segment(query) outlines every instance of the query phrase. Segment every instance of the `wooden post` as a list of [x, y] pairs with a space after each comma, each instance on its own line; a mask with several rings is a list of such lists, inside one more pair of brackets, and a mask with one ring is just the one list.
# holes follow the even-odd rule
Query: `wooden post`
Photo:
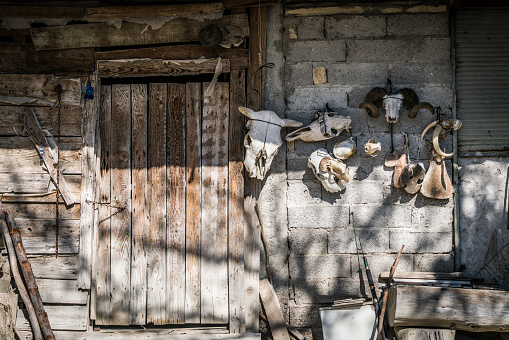
[[405, 328], [401, 329], [396, 329], [396, 336], [398, 340], [419, 340], [423, 339], [434, 340], [454, 340], [455, 336], [456, 330], [442, 329], [436, 329]]

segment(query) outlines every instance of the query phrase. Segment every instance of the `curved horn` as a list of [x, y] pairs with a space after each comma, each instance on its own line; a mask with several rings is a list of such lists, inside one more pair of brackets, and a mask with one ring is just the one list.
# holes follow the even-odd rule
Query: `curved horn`
[[427, 102], [420, 102], [412, 107], [410, 110], [408, 117], [411, 118], [415, 118], [416, 115], [419, 110], [423, 109], [427, 109], [433, 116], [435, 113], [434, 107], [429, 103]]
[[254, 118], [253, 115], [254, 111], [251, 109], [244, 107], [239, 107], [238, 109], [242, 114], [246, 115], [249, 119], [253, 119]]
[[440, 148], [438, 138], [439, 140], [439, 136], [442, 130], [443, 129], [441, 125], [437, 124], [435, 128], [433, 134], [433, 143], [434, 149], [438, 155], [439, 155], [445, 158], [446, 157], [452, 157], [455, 152], [454, 150], [453, 152], [448, 154], [442, 151]]
[[421, 135], [421, 137], [420, 141], [422, 142], [425, 134], [426, 134], [427, 131], [438, 124], [438, 120], [436, 121], [435, 121], [428, 125], [424, 130]]
[[359, 108], [364, 108], [367, 112], [370, 117], [375, 118], [379, 117], [379, 111], [377, 106], [381, 105], [384, 96], [388, 94], [386, 90], [380, 87], [375, 87], [369, 91], [365, 98], [364, 102], [359, 105]]

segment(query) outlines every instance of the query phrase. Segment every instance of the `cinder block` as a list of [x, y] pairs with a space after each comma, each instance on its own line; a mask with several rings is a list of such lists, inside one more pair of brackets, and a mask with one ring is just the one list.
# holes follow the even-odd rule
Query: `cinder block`
[[308, 166], [308, 158], [303, 156], [304, 157], [294, 157], [288, 158], [287, 162], [288, 170], [288, 180], [316, 180], [316, 178], [312, 171]]
[[425, 38], [413, 42], [413, 56], [412, 60], [415, 61], [431, 62], [440, 61], [450, 61], [450, 38]]
[[[366, 253], [381, 252], [386, 252], [389, 248], [389, 229], [362, 228], [358, 227], [357, 229], [363, 248]], [[353, 227], [331, 232], [329, 236], [328, 251], [331, 254], [357, 254], [358, 240], [356, 245], [356, 234]]]
[[300, 86], [313, 85], [313, 72], [312, 63], [302, 63], [290, 64], [288, 67], [289, 70], [285, 76], [288, 80], [288, 82], [294, 86]]
[[323, 229], [292, 228], [289, 233], [290, 251], [292, 255], [323, 255], [327, 254], [327, 230]]
[[[380, 273], [386, 271], [390, 271], [390, 270], [396, 259], [398, 250], [394, 253], [390, 254], [386, 253], [382, 254], [367, 254], [366, 257], [367, 260], [374, 279], [377, 283]], [[414, 255], [408, 254], [406, 251], [406, 246], [404, 248], [397, 267], [397, 271], [404, 272], [412, 272], [414, 269], [413, 265], [414, 259]], [[359, 267], [363, 274], [365, 278], [365, 267], [361, 257], [359, 262], [356, 258], [352, 260], [352, 272], [354, 277], [358, 277]], [[369, 295], [369, 289], [368, 292]]]
[[452, 232], [412, 232], [396, 230], [390, 230], [390, 246], [393, 250], [398, 249], [404, 244], [406, 253], [447, 253], [452, 251]]
[[312, 41], [293, 40], [288, 42], [288, 53], [286, 54], [288, 62], [302, 62], [306, 61], [319, 62], [337, 62], [346, 61], [346, 42], [343, 40], [320, 40]]
[[[348, 169], [354, 180], [361, 181], [365, 180], [372, 181], [383, 181], [381, 182], [389, 181], [392, 177], [392, 172], [388, 169], [384, 169], [382, 162], [379, 158], [365, 157], [356, 157], [350, 161], [348, 161]], [[364, 145], [359, 145], [358, 148], [364, 149]]]
[[[315, 113], [318, 110], [286, 110], [285, 113], [285, 118], [299, 121], [303, 123], [303, 127], [309, 124], [313, 121]], [[295, 129], [287, 129], [287, 132], [293, 131]]]
[[[316, 150], [320, 148], [326, 148], [327, 144], [326, 141], [309, 142], [305, 142], [299, 139], [294, 141], [294, 150], [295, 151], [287, 153], [289, 158], [294, 157], [309, 157], [310, 154]], [[307, 160], [306, 162], [306, 167], [307, 165]]]
[[413, 231], [412, 220], [412, 205], [385, 205], [385, 210], [386, 224], [388, 228], [412, 228]]
[[[354, 216], [356, 227], [362, 227], [371, 229], [374, 228], [386, 228], [387, 226], [385, 215], [386, 215], [386, 206], [381, 204], [383, 202], [377, 202], [377, 204], [371, 204], [367, 205], [363, 204], [359, 205], [351, 205], [350, 209]], [[385, 249], [388, 249], [388, 243], [387, 246]], [[388, 231], [387, 234], [388, 237]]]
[[375, 62], [373, 63], [393, 62], [396, 60], [401, 62], [405, 62], [413, 60], [413, 56], [411, 41], [407, 39], [356, 39], [358, 40], [353, 40], [348, 43], [348, 56], [347, 61], [350, 63]]
[[324, 27], [325, 17], [321, 16], [313, 16], [309, 17], [303, 17], [301, 22], [298, 28], [298, 39], [320, 39], [325, 38], [325, 32]]
[[288, 212], [289, 228], [299, 228], [314, 229], [318, 228], [323, 229], [336, 229], [347, 228], [349, 225], [349, 206], [314, 206], [309, 208], [295, 207], [289, 207]]
[[351, 127], [352, 127], [351, 131], [357, 133], [355, 134], [362, 133], [369, 133], [371, 132], [369, 128], [368, 121], [368, 116], [364, 109], [354, 108], [344, 108], [346, 109], [341, 109], [339, 113], [344, 116], [351, 116]]
[[298, 87], [289, 93], [287, 99], [287, 110], [323, 110], [328, 102], [330, 107], [337, 109], [347, 107], [347, 90], [341, 86], [318, 85], [311, 87]]
[[353, 63], [349, 62], [347, 63], [334, 63], [328, 66], [329, 83], [343, 85], [368, 85], [375, 84], [386, 78], [389, 71], [388, 63], [375, 63], [377, 62], [369, 63]]
[[319, 306], [313, 305], [304, 305], [302, 306], [290, 306], [290, 325], [294, 327], [321, 327], [321, 322], [320, 315]]
[[[292, 280], [293, 291], [295, 292], [295, 301], [297, 305], [314, 304], [329, 302], [331, 305], [334, 300], [349, 297], [360, 297], [363, 295], [362, 284], [358, 278], [332, 278], [334, 279], [316, 280], [310, 280], [308, 283], [301, 280]], [[367, 287], [367, 292], [369, 295], [369, 287]]]
[[454, 271], [454, 256], [451, 254], [419, 254], [414, 256], [414, 271], [421, 272], [450, 272]]
[[322, 186], [318, 180], [314, 181], [296, 181], [292, 180], [288, 182], [288, 203], [288, 207], [307, 207], [310, 205], [316, 205], [321, 203], [321, 190]]
[[423, 206], [425, 207], [413, 207], [412, 212], [412, 228], [414, 231], [453, 232], [453, 209], [450, 207], [439, 207], [433, 206], [429, 207]]
[[322, 193], [322, 197], [324, 201], [330, 202], [334, 205], [355, 204], [375, 204], [383, 201], [383, 183], [376, 181], [351, 181], [346, 184], [346, 191], [338, 197], [338, 193], [329, 193], [324, 190]]
[[409, 35], [420, 36], [438, 36], [449, 37], [449, 18], [448, 13], [444, 12], [445, 13], [433, 14], [429, 13], [412, 15], [387, 15], [387, 36], [405, 36]]
[[416, 86], [413, 84], [428, 84], [428, 83], [440, 85], [445, 84], [451, 84], [452, 80], [452, 74], [450, 61], [444, 61], [432, 62], [422, 62], [400, 63], [390, 64], [389, 69], [390, 75], [392, 82], [400, 88], [407, 85]]
[[290, 275], [293, 280], [301, 280], [307, 282], [314, 279], [324, 279], [344, 277], [351, 278], [350, 255], [324, 255], [322, 256], [291, 256], [289, 261]]
[[330, 39], [341, 38], [377, 37], [382, 37], [386, 35], [386, 21], [384, 16], [328, 16], [325, 20], [325, 27], [326, 37]]

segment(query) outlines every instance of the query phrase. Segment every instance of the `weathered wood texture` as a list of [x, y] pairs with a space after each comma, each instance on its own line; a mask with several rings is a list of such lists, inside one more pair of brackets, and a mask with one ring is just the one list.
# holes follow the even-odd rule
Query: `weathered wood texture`
[[29, 257], [30, 261], [32, 265], [34, 274], [36, 278], [47, 279], [56, 279], [77, 280], [78, 266], [78, 255], [70, 255], [68, 256], [39, 256]]
[[[98, 67], [99, 75], [113, 77], [160, 76], [165, 75], [170, 76], [195, 75], [209, 73], [214, 73], [216, 67], [219, 61], [218, 59], [186, 60], [126, 60], [104, 61], [98, 62]], [[223, 73], [228, 73], [230, 70], [230, 63], [228, 59], [221, 59]]]
[[132, 19], [149, 19], [173, 17], [192, 15], [203, 15], [215, 13], [221, 14], [224, 9], [222, 3], [211, 3], [209, 4], [194, 4], [172, 5], [135, 6], [108, 6], [89, 8], [87, 10], [87, 21], [92, 22], [97, 22]]
[[[46, 308], [49, 320], [54, 330], [66, 330], [85, 331], [87, 328], [87, 322], [88, 306], [75, 305], [77, 306], [69, 305], [64, 306], [58, 305], [48, 305]], [[26, 311], [24, 309], [19, 311], [16, 325], [21, 332], [25, 332], [28, 330], [29, 326], [25, 315]], [[56, 339], [61, 339], [57, 334]]]
[[241, 69], [249, 67], [249, 50], [243, 49], [206, 48], [200, 45], [194, 44], [186, 44], [183, 45], [151, 47], [134, 49], [106, 51], [95, 52], [95, 59], [98, 61], [104, 60], [127, 59], [140, 59], [144, 58], [170, 60], [178, 60], [197, 59], [202, 57], [209, 58], [215, 58], [219, 57], [230, 60], [230, 69]]
[[[55, 105], [58, 101], [63, 106], [68, 106], [73, 107], [80, 106], [81, 100], [81, 83], [79, 79], [69, 79], [57, 78], [50, 74], [0, 74], [0, 104], [17, 105], [28, 105], [51, 106]], [[62, 89], [59, 101], [58, 87], [59, 85]]]
[[[45, 193], [49, 191], [56, 190], [55, 184], [47, 173], [24, 173], [19, 170], [19, 172], [9, 173], [0, 173], [0, 193], [15, 193], [19, 194], [24, 193], [28, 194]], [[81, 185], [81, 175], [61, 175], [60, 180], [63, 178], [65, 182], [67, 192], [72, 197], [79, 197]], [[59, 188], [63, 188], [61, 184]]]
[[[0, 122], [0, 136], [27, 136], [22, 123], [19, 119], [19, 112], [26, 110], [26, 107], [20, 106], [1, 106], [0, 109], [1, 113]], [[61, 136], [81, 136], [81, 131], [83, 111], [82, 108], [75, 108], [61, 107], [60, 124], [60, 128]], [[38, 119], [44, 130], [48, 130], [55, 138], [58, 134], [58, 107], [33, 107], [34, 110]]]
[[[54, 200], [52, 204], [38, 203], [39, 202], [29, 203], [22, 203], [6, 202], [3, 204], [5, 209], [10, 209], [17, 218], [34, 219], [55, 219], [56, 215], [56, 205]], [[79, 220], [80, 216], [80, 205], [76, 204], [70, 207], [66, 208], [64, 204], [60, 202], [58, 210], [58, 215], [60, 220]]]
[[267, 279], [265, 279], [260, 282], [259, 291], [260, 289], [260, 298], [262, 302], [269, 324], [272, 336], [274, 340], [289, 340], [290, 336], [287, 329], [286, 324], [279, 302], [278, 298], [272, 286]]
[[202, 87], [202, 83], [188, 83], [186, 86], [186, 156], [186, 201], [187, 205], [186, 212], [186, 280], [185, 323], [200, 323], [201, 319], [201, 288], [200, 284], [201, 278], [200, 274], [201, 252], [201, 133]]
[[186, 167], [185, 125], [186, 115], [186, 95], [185, 84], [168, 84], [168, 100], [167, 159], [166, 163], [167, 175], [167, 210], [168, 219], [167, 228], [166, 275], [168, 291], [166, 303], [166, 312], [169, 323], [174, 324], [185, 323], [185, 289], [186, 285], [185, 256], [186, 246], [185, 241], [186, 229]]
[[67, 18], [80, 19], [84, 17], [85, 12], [83, 8], [79, 7], [48, 6], [2, 6], [0, 11], [2, 18]]
[[454, 325], [454, 329], [476, 332], [494, 331], [499, 332], [509, 332], [509, 316], [507, 312], [509, 305], [509, 292], [504, 291], [418, 286], [397, 286], [389, 288], [389, 325], [396, 327], [419, 327], [450, 328]]
[[[84, 24], [38, 28], [31, 30], [32, 39], [36, 50], [52, 50], [78, 48], [119, 46], [161, 44], [196, 41], [199, 41], [198, 36], [200, 29], [205, 26], [212, 23], [222, 26], [234, 25], [240, 27], [243, 38], [249, 36], [249, 30], [247, 22], [247, 15], [235, 15], [225, 16], [218, 20], [206, 20], [202, 22], [195, 20], [181, 18], [168, 21], [163, 26], [158, 29], [147, 28], [146, 24], [127, 22], [123, 22], [120, 28], [114, 26], [106, 23]], [[63, 35], [67, 39], [62, 39]]]
[[225, 0], [227, 1], [223, 1], [223, 6], [224, 4], [225, 9], [236, 9], [240, 8], [251, 7], [268, 6], [277, 4], [277, 1], [273, 0]]
[[40, 278], [36, 279], [43, 303], [63, 305], [87, 305], [88, 295], [87, 291], [78, 289], [77, 282], [74, 280], [52, 279], [45, 279]]
[[262, 7], [258, 8], [250, 8], [250, 29], [251, 33], [249, 41], [250, 59], [251, 64], [248, 73], [250, 76], [250, 85], [247, 89], [247, 107], [257, 110], [263, 106], [263, 95], [264, 73], [264, 69], [259, 67], [265, 64], [266, 47], [267, 15], [268, 12], [267, 7]]
[[143, 325], [146, 323], [147, 289], [147, 232], [149, 221], [148, 198], [147, 146], [147, 117], [148, 108], [147, 105], [147, 85], [143, 84], [131, 84], [132, 110], [132, 197], [132, 241], [130, 315], [130, 323], [136, 325]]
[[73, 49], [53, 51], [35, 51], [32, 43], [14, 42], [3, 42], [0, 45], [0, 72], [5, 73], [36, 74], [51, 74], [65, 76], [81, 76], [90, 74], [94, 72], [94, 49]]
[[456, 330], [442, 329], [413, 328], [406, 328], [402, 329], [395, 329], [397, 340], [419, 340], [423, 339], [432, 340], [454, 340], [455, 338]]
[[[229, 88], [227, 83], [215, 83], [213, 94], [209, 97], [204, 97], [203, 108], [202, 135], [202, 228], [201, 305], [202, 323], [223, 323], [228, 322], [228, 278], [227, 255], [227, 234], [228, 150], [228, 121]], [[206, 89], [209, 84], [203, 84]]]
[[192, 332], [186, 331], [188, 334], [175, 334], [144, 330], [141, 332], [132, 331], [130, 332], [114, 330], [95, 332], [55, 332], [58, 340], [100, 340], [104, 339], [111, 340], [137, 340], [141, 339], [160, 340], [228, 340], [232, 339], [241, 340], [261, 340], [261, 333], [241, 334], [207, 334], [207, 330], [203, 329], [198, 329], [197, 331], [202, 333]]
[[16, 294], [0, 293], [0, 338], [7, 340], [14, 340], [14, 329], [18, 306], [17, 308], [18, 295]]

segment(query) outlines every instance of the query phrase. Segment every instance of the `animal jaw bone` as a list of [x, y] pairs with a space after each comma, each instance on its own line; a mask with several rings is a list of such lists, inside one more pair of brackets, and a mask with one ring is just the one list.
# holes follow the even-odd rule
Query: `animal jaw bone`
[[364, 102], [358, 106], [367, 110], [368, 115], [374, 118], [379, 117], [379, 111], [378, 107], [383, 105], [386, 112], [386, 118], [389, 123], [396, 123], [399, 117], [399, 110], [404, 107], [409, 109], [409, 118], [414, 118], [420, 109], [426, 109], [434, 115], [435, 111], [432, 105], [426, 102], [420, 102], [417, 96], [413, 90], [409, 88], [400, 89], [396, 95], [380, 87], [376, 87], [369, 91], [365, 98]]
[[439, 138], [444, 139], [448, 132], [452, 130], [458, 130], [462, 125], [462, 121], [455, 119], [444, 119], [442, 120], [438, 120], [433, 122], [427, 126], [424, 130], [421, 135], [421, 143], [423, 140], [424, 136], [428, 130], [434, 127], [433, 136], [433, 145], [435, 152], [439, 155], [444, 158], [454, 156], [455, 150], [451, 153], [446, 153], [441, 150], [439, 143]]
[[251, 109], [243, 107], [239, 107], [239, 111], [248, 117], [247, 128], [249, 130], [244, 139], [244, 144], [246, 151], [244, 165], [251, 178], [264, 179], [278, 150], [282, 143], [280, 132], [282, 127], [300, 127], [302, 123], [292, 120], [279, 118], [273, 111], [254, 111]]
[[300, 139], [307, 142], [320, 141], [329, 139], [337, 136], [344, 130], [349, 131], [351, 127], [351, 116], [342, 116], [335, 112], [329, 110], [328, 105], [325, 111], [320, 111], [315, 114], [315, 120], [309, 125], [294, 131], [286, 135], [285, 139], [288, 141], [293, 141], [297, 139]]
[[441, 199], [447, 199], [451, 198], [453, 193], [452, 188], [452, 184], [447, 172], [445, 165], [444, 158], [440, 155], [433, 151], [432, 152], [432, 156], [430, 162], [430, 166], [423, 180], [422, 185], [420, 189], [421, 194], [425, 196], [430, 198]]
[[339, 160], [332, 158], [326, 150], [321, 148], [313, 152], [308, 159], [308, 167], [310, 167], [317, 178], [322, 184], [325, 189], [330, 192], [338, 192], [345, 189], [343, 182], [350, 182], [346, 172], [346, 165]]

